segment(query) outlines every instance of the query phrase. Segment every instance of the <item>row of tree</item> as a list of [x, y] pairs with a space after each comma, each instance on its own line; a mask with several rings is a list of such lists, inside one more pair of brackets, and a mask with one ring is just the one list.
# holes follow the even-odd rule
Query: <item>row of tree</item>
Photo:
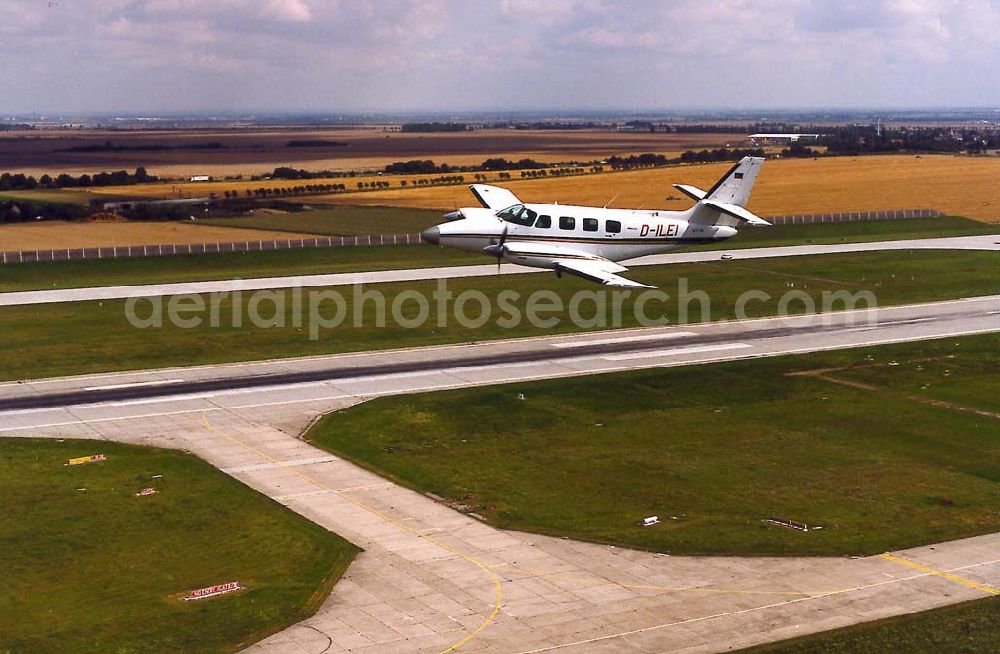
[[[464, 175], [451, 175], [449, 176], [441, 176], [433, 178], [422, 178], [410, 181], [409, 185], [416, 187], [417, 186], [445, 185], [450, 184], [459, 184], [465, 181]], [[407, 180], [401, 180], [400, 184], [403, 188], [408, 186]], [[380, 184], [385, 184], [385, 188], [389, 186], [389, 182], [377, 182]]]
[[236, 200], [244, 197], [248, 199], [253, 198], [265, 198], [269, 197], [329, 193], [346, 192], [347, 188], [345, 184], [312, 184], [278, 188], [268, 187], [261, 187], [253, 189], [246, 189], [242, 192], [235, 190], [227, 190], [223, 193], [225, 200]]
[[100, 186], [114, 186], [153, 182], [159, 179], [155, 176], [149, 175], [144, 167], [138, 167], [133, 174], [123, 170], [97, 173], [93, 175], [85, 174], [76, 177], [64, 173], [55, 177], [45, 174], [38, 178], [20, 173], [3, 173], [0, 177], [0, 191], [7, 190], [27, 190], [43, 188], [70, 188]]
[[751, 149], [741, 149], [719, 148], [710, 150], [706, 149], [697, 152], [690, 150], [683, 152], [676, 161], [680, 163], [701, 163], [727, 161], [733, 161], [738, 160], [746, 156], [751, 156], [760, 157], [764, 156], [764, 150], [759, 148]]
[[521, 178], [528, 178], [551, 177], [578, 174], [584, 174], [587, 170], [582, 167], [576, 167], [572, 168], [566, 167], [561, 168], [555, 168], [532, 170], [524, 170], [520, 171]]
[[625, 157], [617, 156], [613, 156], [607, 159], [607, 163], [611, 166], [613, 170], [632, 169], [630, 168], [644, 167], [663, 166], [668, 164], [669, 160], [665, 155], [649, 153], [644, 153], [639, 155], [632, 155]]

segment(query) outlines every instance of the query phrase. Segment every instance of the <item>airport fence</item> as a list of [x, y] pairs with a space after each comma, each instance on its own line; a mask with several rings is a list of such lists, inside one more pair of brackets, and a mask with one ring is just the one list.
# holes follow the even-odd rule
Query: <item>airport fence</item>
[[901, 209], [895, 210], [853, 212], [785, 215], [779, 216], [764, 216], [765, 219], [775, 225], [830, 223], [855, 222], [889, 220], [896, 220], [941, 217], [946, 214], [933, 209]]
[[267, 251], [312, 248], [401, 245], [421, 243], [420, 234], [396, 234], [306, 238], [187, 244], [169, 244], [39, 250], [0, 252], [0, 263], [23, 263], [68, 260], [107, 259], [215, 253]]
[[[292, 249], [403, 245], [421, 243], [420, 234], [395, 234], [325, 237], [188, 244], [166, 244], [86, 248], [66, 248], [42, 250], [28, 250], [0, 252], [0, 263], [6, 264], [71, 260], [107, 259], [233, 252], [271, 251]], [[903, 209], [899, 210], [788, 215], [764, 217], [775, 225], [851, 222], [912, 219], [944, 216], [942, 212], [931, 209]]]

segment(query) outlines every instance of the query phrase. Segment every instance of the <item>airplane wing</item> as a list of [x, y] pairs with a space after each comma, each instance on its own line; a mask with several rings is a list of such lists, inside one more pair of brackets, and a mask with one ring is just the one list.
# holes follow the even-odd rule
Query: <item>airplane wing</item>
[[556, 259], [555, 261], [555, 268], [557, 272], [565, 272], [606, 286], [625, 287], [654, 288], [654, 287], [636, 282], [614, 274], [628, 270], [627, 268], [605, 259]]
[[539, 265], [526, 260], [532, 260], [536, 262], [540, 259], [550, 262], [557, 274], [566, 273], [604, 285], [622, 287], [655, 288], [622, 277], [617, 274], [628, 270], [626, 267], [604, 258], [594, 256], [585, 252], [549, 243], [524, 242], [506, 243], [503, 247], [508, 260], [519, 264], [519, 259], [523, 259], [523, 265]]
[[482, 184], [474, 184], [469, 187], [471, 192], [484, 207], [497, 211], [510, 207], [517, 204], [521, 204], [520, 200], [510, 191], [504, 188]]

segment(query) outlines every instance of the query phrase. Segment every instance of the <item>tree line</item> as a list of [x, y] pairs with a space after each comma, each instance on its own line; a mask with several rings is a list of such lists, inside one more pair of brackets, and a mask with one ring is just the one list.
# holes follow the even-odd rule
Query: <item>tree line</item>
[[816, 143], [826, 146], [828, 155], [853, 155], [894, 152], [940, 152], [980, 154], [990, 149], [1000, 147], [1000, 130], [963, 129], [940, 127], [922, 127], [878, 128], [870, 125], [839, 127], [831, 133], [821, 137]]
[[0, 201], [0, 223], [7, 223], [40, 220], [76, 220], [82, 218], [87, 210], [83, 207], [76, 205], [56, 203], [41, 203], [18, 200]]
[[98, 186], [113, 186], [157, 182], [159, 177], [149, 175], [144, 167], [139, 166], [134, 173], [129, 173], [125, 170], [97, 173], [93, 175], [85, 174], [75, 177], [65, 173], [59, 175], [55, 177], [45, 174], [38, 178], [20, 173], [3, 173], [0, 177], [0, 191], [9, 190], [19, 190], [72, 188]]

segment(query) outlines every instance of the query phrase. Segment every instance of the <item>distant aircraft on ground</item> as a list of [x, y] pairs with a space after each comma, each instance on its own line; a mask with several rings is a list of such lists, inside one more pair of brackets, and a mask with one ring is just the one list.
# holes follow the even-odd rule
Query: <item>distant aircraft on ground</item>
[[423, 231], [421, 235], [424, 241], [496, 257], [498, 265], [503, 260], [522, 265], [554, 270], [558, 277], [566, 273], [605, 285], [625, 287], [650, 287], [617, 275], [628, 268], [615, 262], [663, 252], [687, 245], [720, 241], [735, 236], [738, 225], [771, 226], [767, 222], [744, 208], [763, 160], [759, 157], [745, 157], [736, 164], [707, 192], [686, 184], [673, 186], [697, 202], [686, 211], [631, 210], [552, 204], [524, 204], [506, 188], [477, 184], [471, 185], [470, 190], [484, 207], [461, 208], [444, 216], [448, 221]]

